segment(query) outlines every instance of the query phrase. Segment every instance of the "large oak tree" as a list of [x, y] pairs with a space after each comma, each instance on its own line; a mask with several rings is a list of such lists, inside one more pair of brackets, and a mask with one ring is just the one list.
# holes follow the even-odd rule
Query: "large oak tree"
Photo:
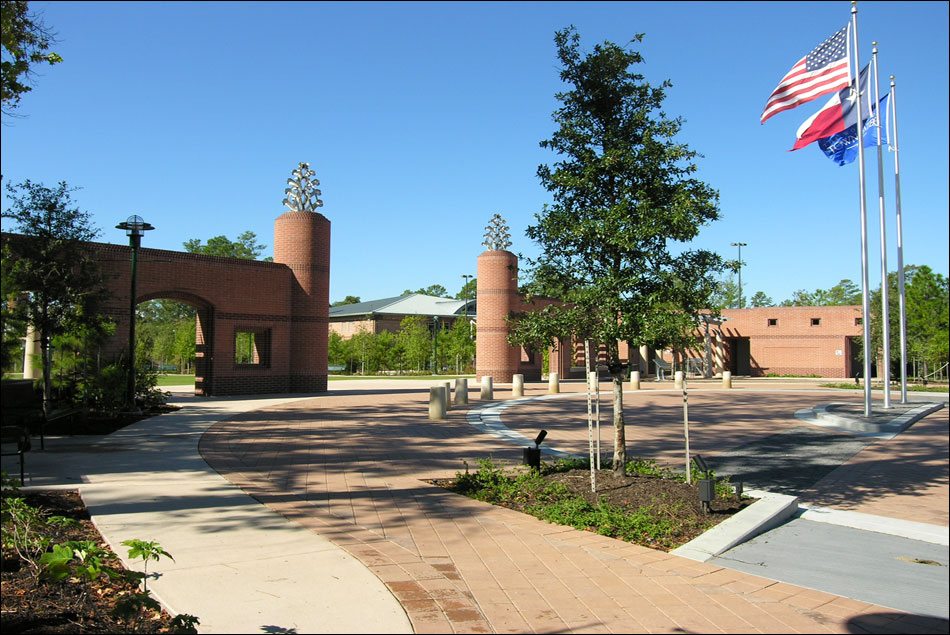
[[541, 256], [528, 262], [529, 292], [561, 299], [565, 304], [513, 317], [512, 343], [542, 345], [567, 334], [605, 344], [613, 382], [614, 470], [623, 470], [626, 460], [622, 384], [626, 371], [619, 358], [619, 342], [656, 345], [668, 341], [707, 306], [724, 264], [721, 256], [705, 250], [687, 248], [702, 226], [719, 218], [718, 193], [695, 176], [697, 153], [675, 139], [682, 127], [682, 119], [669, 117], [661, 110], [670, 81], [652, 87], [637, 70], [644, 58], [631, 47], [644, 37], [637, 34], [626, 48], [607, 41], [582, 54], [578, 32], [572, 27], [557, 32], [555, 39], [565, 90], [555, 95], [561, 104], [553, 116], [558, 129], [540, 145], [558, 155], [554, 165], [540, 165], [537, 175], [554, 200], [540, 212], [526, 234], [539, 245]]

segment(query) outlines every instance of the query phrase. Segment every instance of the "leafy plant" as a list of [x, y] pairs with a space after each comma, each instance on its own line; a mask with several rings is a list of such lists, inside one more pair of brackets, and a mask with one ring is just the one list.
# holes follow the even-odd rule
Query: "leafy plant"
[[162, 556], [166, 557], [174, 561], [174, 558], [155, 541], [146, 541], [138, 539], [129, 539], [120, 543], [128, 548], [128, 557], [134, 559], [139, 559], [142, 561], [144, 570], [142, 578], [143, 586], [143, 592], [148, 593], [147, 583], [148, 573], [148, 561], [159, 561]]
[[4, 496], [0, 508], [0, 517], [3, 526], [2, 541], [3, 548], [14, 550], [20, 558], [24, 562], [35, 572], [40, 572], [40, 558], [49, 546], [49, 538], [43, 535], [41, 530], [45, 523], [40, 510], [26, 503], [24, 499], [18, 496]]
[[109, 557], [110, 553], [92, 541], [85, 540], [81, 541], [68, 541], [64, 543], [53, 545], [52, 550], [43, 554], [40, 559], [40, 564], [42, 568], [42, 575], [56, 581], [62, 581], [69, 577], [74, 577], [82, 580], [93, 581], [104, 575], [111, 577], [116, 577], [120, 574], [116, 569], [105, 564], [105, 560]]
[[[174, 561], [173, 557], [156, 541], [147, 541], [139, 539], [129, 539], [120, 543], [128, 548], [128, 558], [141, 560], [143, 567], [143, 573], [133, 573], [130, 577], [134, 579], [140, 579], [142, 583], [141, 590], [123, 596], [116, 604], [113, 615], [128, 624], [132, 632], [136, 632], [142, 624], [143, 617], [149, 611], [161, 611], [161, 605], [152, 597], [147, 587], [148, 571], [148, 562], [153, 561], [158, 562], [164, 556]], [[173, 627], [177, 633], [197, 633], [196, 626], [200, 621], [197, 617], [187, 614], [180, 614], [173, 619]]]

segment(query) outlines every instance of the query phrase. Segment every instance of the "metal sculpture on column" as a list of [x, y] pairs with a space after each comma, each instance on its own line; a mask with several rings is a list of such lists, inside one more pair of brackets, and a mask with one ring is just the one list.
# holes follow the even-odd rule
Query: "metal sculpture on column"
[[287, 180], [288, 186], [285, 190], [285, 198], [282, 203], [292, 211], [308, 211], [313, 212], [323, 206], [323, 201], [319, 198], [322, 193], [318, 188], [320, 181], [314, 177], [315, 173], [306, 162], [301, 162], [292, 173], [292, 177]]

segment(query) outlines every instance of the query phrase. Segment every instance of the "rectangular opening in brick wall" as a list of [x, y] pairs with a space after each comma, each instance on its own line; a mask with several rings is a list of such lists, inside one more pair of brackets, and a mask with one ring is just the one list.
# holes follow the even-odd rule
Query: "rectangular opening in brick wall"
[[862, 326], [863, 324], [863, 318], [859, 317], [855, 317], [857, 318], [854, 318], [854, 325], [857, 326]]
[[778, 322], [778, 319], [774, 318], [768, 318], [767, 321], [767, 326], [772, 327], [777, 326]]
[[811, 326], [820, 326], [821, 322], [821, 318], [811, 318]]
[[270, 329], [246, 329], [236, 328], [234, 342], [234, 366], [243, 367], [269, 368], [270, 364], [270, 350], [271, 334]]

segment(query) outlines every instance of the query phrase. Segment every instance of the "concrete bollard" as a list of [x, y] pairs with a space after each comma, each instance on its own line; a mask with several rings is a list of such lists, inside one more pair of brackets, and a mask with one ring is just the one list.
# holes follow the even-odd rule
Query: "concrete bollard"
[[491, 376], [482, 376], [480, 383], [480, 399], [483, 401], [493, 400], [493, 381]]
[[445, 419], [446, 412], [445, 407], [445, 388], [441, 386], [430, 387], [429, 410], [429, 419], [435, 421]]
[[515, 374], [512, 378], [512, 398], [520, 398], [524, 396], [524, 374]]
[[448, 381], [443, 382], [445, 394], [446, 412], [451, 408], [452, 400], [452, 382]]
[[732, 389], [732, 384], [731, 371], [723, 371], [722, 376], [722, 384], [723, 388], [727, 388]]
[[548, 394], [559, 394], [559, 378], [558, 373], [554, 372], [549, 373], [548, 388]]
[[640, 371], [633, 371], [631, 374], [630, 384], [631, 390], [640, 390]]
[[455, 405], [468, 405], [468, 385], [467, 378], [457, 378], [455, 381], [455, 392], [454, 401]]
[[675, 389], [680, 390], [684, 389], [683, 388], [684, 375], [683, 371], [675, 371], [674, 376], [674, 385]]

